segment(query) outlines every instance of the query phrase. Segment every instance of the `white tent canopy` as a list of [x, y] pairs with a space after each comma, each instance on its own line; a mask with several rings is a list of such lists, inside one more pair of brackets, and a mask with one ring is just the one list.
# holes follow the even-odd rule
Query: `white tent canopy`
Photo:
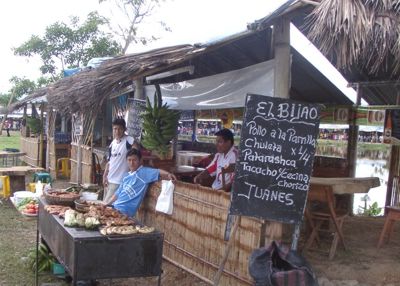
[[[247, 93], [251, 93], [260, 94], [272, 97], [274, 93], [273, 89], [274, 83], [274, 61], [272, 60], [254, 65], [241, 69], [215, 75], [177, 83], [165, 84], [160, 85], [163, 101], [167, 103], [172, 109], [187, 110], [215, 109], [245, 107], [245, 97]], [[145, 86], [145, 93], [152, 102], [155, 86]]]

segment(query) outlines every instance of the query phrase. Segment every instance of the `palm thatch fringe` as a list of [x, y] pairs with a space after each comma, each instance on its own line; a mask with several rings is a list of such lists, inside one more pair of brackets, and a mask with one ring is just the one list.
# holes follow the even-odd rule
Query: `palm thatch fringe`
[[334, 62], [339, 69], [349, 69], [354, 66], [357, 66], [371, 74], [377, 74], [379, 71], [392, 72], [392, 76], [399, 73], [400, 69], [400, 41], [399, 37], [400, 31], [400, 0], [321, 0], [309, 16], [304, 29], [309, 30], [308, 36], [320, 49], [327, 56]]
[[[138, 78], [153, 74], [183, 62], [205, 51], [206, 47], [195, 47], [191, 45], [180, 45], [178, 46], [169, 47], [153, 50], [145, 53], [125, 55], [106, 61], [98, 68], [91, 70], [86, 70], [68, 77], [62, 79], [42, 90], [36, 92], [29, 97], [32, 98], [38, 97], [40, 91], [41, 96], [46, 93], [49, 106], [56, 109], [63, 114], [82, 112], [84, 113], [90, 110], [98, 111], [105, 99], [115, 94], [132, 84], [132, 81]], [[18, 104], [23, 106], [23, 103]]]

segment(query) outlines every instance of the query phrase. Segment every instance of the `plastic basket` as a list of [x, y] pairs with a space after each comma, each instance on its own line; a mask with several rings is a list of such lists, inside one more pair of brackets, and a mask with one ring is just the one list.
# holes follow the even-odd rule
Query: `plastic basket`
[[[80, 198], [80, 194], [75, 194], [68, 198], [58, 197], [57, 195], [49, 193], [48, 191], [44, 191], [44, 196], [48, 204], [62, 205], [74, 207], [74, 201]], [[51, 191], [49, 190], [54, 191], [53, 189], [48, 190]]]
[[53, 263], [52, 266], [52, 270], [54, 275], [64, 275], [65, 273], [65, 269], [63, 265], [58, 263]]

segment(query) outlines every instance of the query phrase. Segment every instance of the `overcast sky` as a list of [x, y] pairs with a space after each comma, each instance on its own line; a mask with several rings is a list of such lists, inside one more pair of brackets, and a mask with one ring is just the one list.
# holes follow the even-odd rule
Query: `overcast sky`
[[[151, 25], [145, 26], [152, 34], [156, 34], [162, 38], [147, 47], [131, 47], [127, 52], [137, 52], [159, 47], [180, 44], [205, 42], [246, 30], [247, 24], [264, 17], [286, 0], [248, 0], [244, 1], [230, 0], [167, 0], [152, 17], [152, 21], [163, 20], [173, 31], [161, 33]], [[106, 16], [110, 16], [109, 10], [103, 5], [99, 5], [97, 0], [21, 0], [17, 1], [5, 0], [0, 2], [0, 29], [1, 33], [0, 60], [2, 67], [0, 71], [0, 92], [6, 92], [10, 89], [9, 79], [14, 75], [34, 80], [41, 76], [38, 69], [40, 65], [38, 59], [26, 58], [13, 55], [12, 48], [18, 46], [29, 39], [31, 35], [43, 35], [45, 27], [57, 21], [62, 21], [68, 23], [69, 17], [73, 15], [85, 19], [88, 13], [95, 10]], [[311, 58], [315, 58], [315, 51], [310, 50], [310, 45], [299, 40], [297, 36], [292, 34], [292, 38], [301, 49], [311, 51]], [[339, 76], [333, 71], [325, 68], [331, 76], [340, 80]], [[352, 91], [346, 90], [350, 96], [354, 96]], [[322, 65], [326, 67], [329, 63], [323, 61]], [[342, 85], [347, 83], [342, 79]]]

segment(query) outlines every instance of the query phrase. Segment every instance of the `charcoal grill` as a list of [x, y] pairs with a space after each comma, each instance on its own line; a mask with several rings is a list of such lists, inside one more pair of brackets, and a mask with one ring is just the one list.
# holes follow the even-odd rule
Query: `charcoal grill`
[[99, 231], [90, 231], [83, 228], [72, 228], [63, 226], [63, 220], [54, 215], [52, 215], [43, 209], [47, 202], [40, 198], [39, 203], [38, 230], [42, 238], [58, 260], [64, 267], [73, 280], [73, 286], [79, 280], [105, 279], [120, 278], [159, 276], [158, 285], [160, 283], [163, 243], [163, 233], [157, 231], [147, 234], [134, 234], [127, 236], [117, 236], [109, 237], [101, 235]]

